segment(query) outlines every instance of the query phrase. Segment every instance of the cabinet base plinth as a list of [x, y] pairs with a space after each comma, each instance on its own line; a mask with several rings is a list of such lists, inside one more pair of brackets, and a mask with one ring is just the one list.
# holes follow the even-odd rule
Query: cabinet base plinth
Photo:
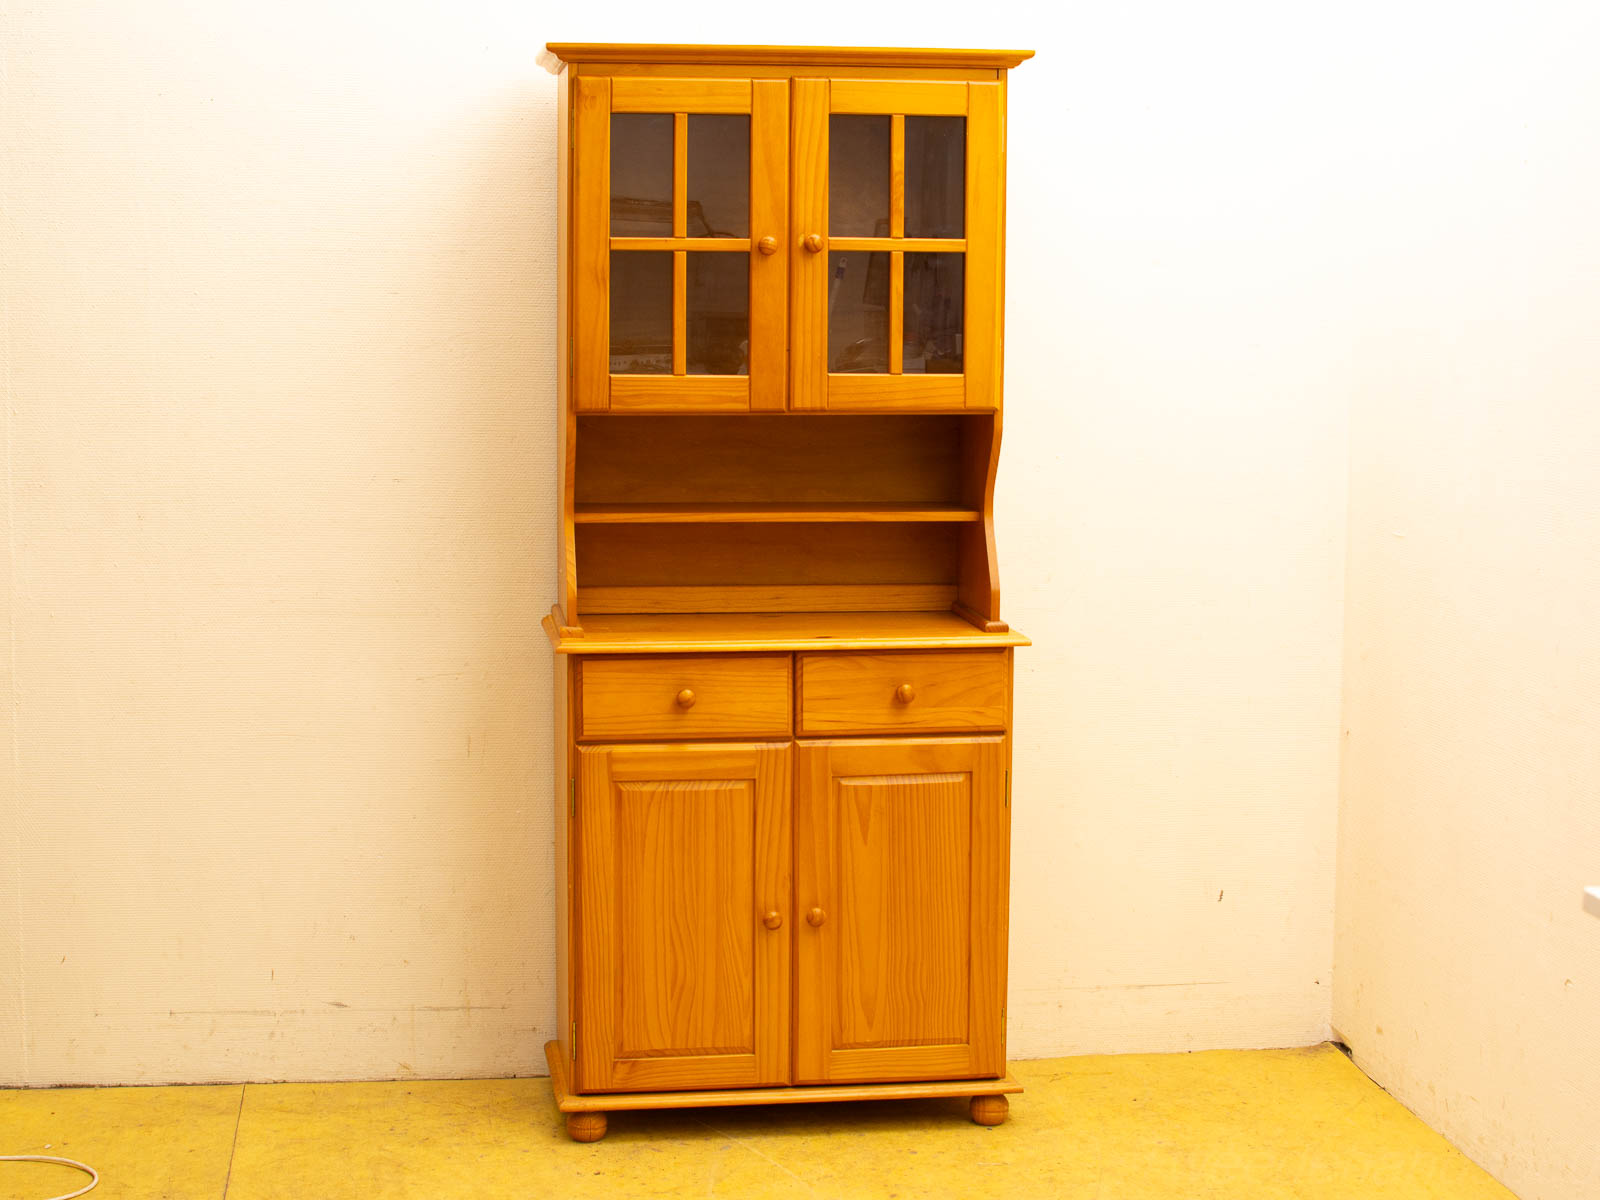
[[[692, 1091], [578, 1094], [570, 1091], [570, 1066], [558, 1041], [550, 1041], [545, 1046], [552, 1088], [558, 1109], [567, 1116], [567, 1131], [576, 1141], [596, 1141], [605, 1135], [607, 1112], [771, 1104], [821, 1103], [864, 1100], [957, 1097], [969, 1098], [972, 1120], [990, 1126], [1005, 1121], [1009, 1106], [1004, 1094], [1022, 1092], [1022, 1085], [1008, 1074], [1000, 1078], [801, 1086]], [[584, 1118], [598, 1118], [598, 1125], [584, 1124]]]

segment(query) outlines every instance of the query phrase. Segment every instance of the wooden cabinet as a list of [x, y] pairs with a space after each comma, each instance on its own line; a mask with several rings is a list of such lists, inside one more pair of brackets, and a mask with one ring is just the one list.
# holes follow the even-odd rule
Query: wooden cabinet
[[1026, 640], [1001, 618], [992, 503], [1001, 437], [1006, 75], [1028, 52], [774, 47], [551, 45], [549, 63], [560, 75], [560, 550], [557, 603], [544, 621], [557, 661], [558, 1038], [546, 1046], [557, 1101], [576, 1140], [603, 1137], [608, 1111], [942, 1095], [970, 1097], [973, 1120], [994, 1125], [1006, 1117], [1005, 1002], [1012, 659]]

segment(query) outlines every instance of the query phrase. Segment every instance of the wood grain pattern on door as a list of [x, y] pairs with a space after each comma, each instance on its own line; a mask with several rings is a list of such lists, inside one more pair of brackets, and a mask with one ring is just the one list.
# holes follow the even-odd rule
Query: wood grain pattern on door
[[1003, 738], [901, 739], [799, 742], [796, 801], [796, 1083], [994, 1076], [1003, 1073], [1008, 814], [1003, 783], [1005, 746]]
[[580, 849], [579, 1004], [576, 1033], [578, 1086], [585, 1091], [768, 1086], [788, 1082], [790, 946], [790, 756], [787, 744], [616, 746], [581, 749], [579, 756], [578, 836]]

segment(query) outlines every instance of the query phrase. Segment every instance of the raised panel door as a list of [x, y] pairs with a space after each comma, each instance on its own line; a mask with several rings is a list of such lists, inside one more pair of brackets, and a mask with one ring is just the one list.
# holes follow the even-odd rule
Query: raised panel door
[[1003, 738], [881, 739], [799, 743], [796, 797], [796, 1083], [823, 1083], [997, 1076], [1005, 1070], [1002, 1013], [1005, 981], [1007, 834]]
[[790, 947], [790, 754], [788, 744], [611, 746], [580, 749], [577, 806], [579, 877], [577, 1059], [578, 1088], [585, 1091], [657, 1090], [770, 1086], [788, 1082]]

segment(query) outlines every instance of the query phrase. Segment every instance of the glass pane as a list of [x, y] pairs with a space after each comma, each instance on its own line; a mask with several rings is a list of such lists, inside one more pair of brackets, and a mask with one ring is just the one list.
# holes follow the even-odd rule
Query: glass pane
[[690, 114], [687, 118], [687, 235], [691, 237], [749, 237], [749, 115], [706, 115]]
[[959, 373], [963, 372], [964, 255], [960, 253], [932, 253], [906, 252], [904, 258], [903, 373]]
[[830, 271], [829, 298], [828, 366], [830, 372], [888, 373], [890, 255], [884, 252], [831, 252], [829, 256]]
[[615, 236], [672, 236], [672, 212], [674, 117], [670, 114], [612, 114], [611, 121], [610, 178], [611, 188], [611, 234]]
[[829, 232], [836, 236], [889, 236], [891, 117], [871, 115], [831, 115], [829, 130]]
[[905, 236], [923, 238], [964, 237], [965, 145], [965, 118], [960, 116], [906, 116], [905, 121]]
[[747, 373], [749, 314], [749, 254], [722, 252], [688, 252], [686, 268], [686, 370], [688, 374], [742, 375]]
[[610, 256], [610, 372], [616, 374], [670, 374], [672, 370], [672, 304], [673, 268], [671, 252], [613, 251]]

